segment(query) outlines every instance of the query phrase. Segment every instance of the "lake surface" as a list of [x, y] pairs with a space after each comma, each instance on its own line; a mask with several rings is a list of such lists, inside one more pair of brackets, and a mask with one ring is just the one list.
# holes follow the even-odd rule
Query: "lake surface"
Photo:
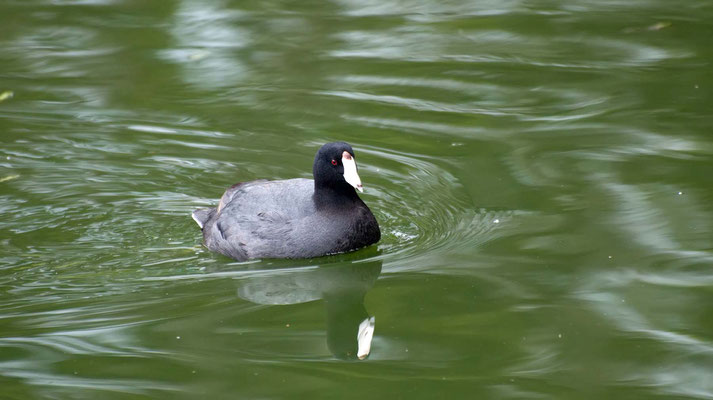
[[[0, 391], [1, 399], [263, 399], [272, 398], [712, 399], [713, 392], [713, 3], [704, 1], [445, 2], [336, 0], [331, 2], [63, 0], [9, 1], [0, 4]], [[361, 196], [381, 222], [381, 243], [353, 253], [309, 260], [258, 260], [240, 263], [205, 250], [191, 210], [216, 204], [224, 189], [237, 181], [310, 177], [312, 158], [321, 144], [335, 139], [352, 143], [366, 192]], [[373, 315], [375, 323], [368, 359], [354, 359], [358, 323]]]

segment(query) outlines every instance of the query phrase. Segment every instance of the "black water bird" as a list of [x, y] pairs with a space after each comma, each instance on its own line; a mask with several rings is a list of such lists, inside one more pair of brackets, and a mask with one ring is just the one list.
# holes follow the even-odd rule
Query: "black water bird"
[[217, 208], [194, 210], [192, 217], [202, 229], [205, 247], [240, 261], [255, 258], [309, 258], [351, 251], [376, 243], [380, 238], [379, 225], [369, 208], [358, 196], [356, 190], [364, 192], [357, 170], [354, 152], [349, 144], [342, 142], [324, 144], [316, 154], [313, 166], [313, 180], [299, 178], [273, 181], [261, 180], [237, 183], [224, 192]]

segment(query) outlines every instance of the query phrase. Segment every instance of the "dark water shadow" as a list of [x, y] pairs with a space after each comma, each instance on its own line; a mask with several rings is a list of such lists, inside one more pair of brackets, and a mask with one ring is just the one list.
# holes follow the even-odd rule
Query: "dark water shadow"
[[336, 358], [344, 360], [365, 360], [370, 353], [376, 318], [368, 312], [364, 304], [365, 295], [374, 285], [382, 270], [382, 260], [371, 257], [366, 260], [345, 261], [343, 255], [318, 259], [323, 262], [317, 265], [307, 262], [300, 262], [295, 266], [294, 261], [290, 261], [290, 267], [285, 266], [286, 261], [279, 260], [266, 265], [262, 262], [249, 265], [249, 269], [258, 268], [260, 273], [247, 275], [238, 280], [237, 296], [254, 304], [274, 306], [299, 304], [322, 300], [324, 304], [326, 324], [326, 340], [329, 350]]

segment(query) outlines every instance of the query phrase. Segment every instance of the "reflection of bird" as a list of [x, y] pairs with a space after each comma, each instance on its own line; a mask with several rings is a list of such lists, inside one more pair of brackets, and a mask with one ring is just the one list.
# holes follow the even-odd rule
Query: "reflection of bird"
[[237, 291], [240, 298], [259, 304], [280, 305], [295, 304], [324, 299], [327, 317], [327, 343], [331, 352], [340, 359], [365, 359], [369, 354], [374, 328], [375, 318], [368, 315], [364, 305], [364, 298], [367, 291], [373, 286], [381, 271], [381, 261], [374, 261], [345, 265], [321, 266], [315, 269], [296, 269], [276, 275], [255, 276], [243, 281]]
[[376, 243], [380, 238], [380, 231], [377, 221], [367, 206], [358, 196], [355, 189], [363, 191], [352, 148], [345, 142], [327, 143], [316, 154], [313, 166], [314, 180], [298, 179], [271, 181], [262, 180], [239, 183], [228, 189], [221, 198], [219, 206], [214, 209], [200, 209], [193, 212], [192, 216], [202, 229], [205, 245], [210, 249], [239, 260], [254, 258], [308, 258], [350, 251]]

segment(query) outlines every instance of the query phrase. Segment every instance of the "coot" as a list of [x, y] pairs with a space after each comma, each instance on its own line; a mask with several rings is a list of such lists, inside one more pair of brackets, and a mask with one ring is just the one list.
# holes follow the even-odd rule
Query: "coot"
[[225, 191], [217, 208], [194, 210], [192, 217], [202, 229], [205, 247], [240, 261], [254, 258], [308, 258], [351, 251], [378, 242], [380, 238], [379, 226], [373, 214], [355, 191], [364, 192], [358, 175], [354, 152], [349, 144], [342, 142], [324, 144], [316, 154], [313, 166], [313, 180], [299, 178], [273, 181], [261, 180], [237, 183]]

